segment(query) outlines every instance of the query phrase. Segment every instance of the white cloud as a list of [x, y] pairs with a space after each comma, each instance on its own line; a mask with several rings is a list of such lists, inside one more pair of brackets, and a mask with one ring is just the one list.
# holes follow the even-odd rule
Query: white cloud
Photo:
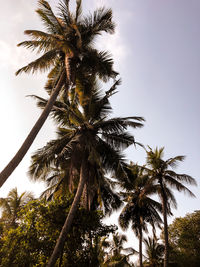
[[120, 36], [120, 32], [117, 30], [114, 35], [107, 36], [107, 34], [102, 40], [103, 45], [104, 49], [110, 51], [114, 57], [116, 62], [118, 63], [124, 60], [126, 56], [126, 47], [124, 43], [123, 45], [123, 41]]
[[20, 65], [21, 66], [27, 64], [27, 60], [28, 58], [29, 62], [35, 57], [35, 55], [30, 53], [30, 51], [25, 51], [25, 49], [23, 48], [18, 48], [16, 45], [16, 44], [7, 43], [6, 41], [0, 40], [0, 60], [1, 64], [0, 67], [4, 67], [5, 66], [8, 68], [12, 68], [11, 72], [12, 71], [18, 69]]
[[3, 41], [0, 40], [0, 60], [2, 65], [2, 63], [4, 64], [11, 59], [11, 50], [10, 46]]

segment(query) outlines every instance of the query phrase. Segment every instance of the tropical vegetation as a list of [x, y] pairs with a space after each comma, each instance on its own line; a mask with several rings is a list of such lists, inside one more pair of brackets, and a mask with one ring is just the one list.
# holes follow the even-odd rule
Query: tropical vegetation
[[186, 174], [179, 174], [174, 171], [178, 163], [183, 161], [185, 157], [183, 156], [178, 156], [165, 160], [163, 159], [164, 153], [164, 148], [152, 150], [149, 146], [149, 150], [147, 152], [147, 164], [149, 167], [148, 172], [152, 180], [157, 183], [154, 186], [154, 187], [161, 201], [162, 205], [162, 210], [164, 226], [165, 252], [164, 267], [168, 267], [169, 263], [169, 249], [168, 232], [168, 228], [167, 215], [171, 213], [171, 208], [172, 204], [176, 209], [177, 205], [176, 200], [173, 191], [170, 189], [176, 189], [177, 191], [187, 193], [190, 197], [195, 197], [193, 193], [184, 185], [184, 183], [192, 185], [196, 185], [195, 179], [190, 176]]
[[[169, 260], [171, 265], [180, 267], [192, 266], [196, 267], [199, 265], [200, 259], [200, 211], [196, 209], [193, 213], [187, 214], [183, 217], [175, 218], [173, 222], [169, 226], [169, 241], [170, 253]], [[162, 236], [163, 238], [163, 233]]]
[[[115, 29], [111, 10], [104, 7], [86, 15], [82, 11], [82, 0], [76, 0], [75, 13], [69, 9], [70, 0], [59, 0], [56, 14], [47, 1], [39, 0], [37, 12], [46, 30], [26, 30], [25, 34], [31, 39], [23, 41], [19, 45], [41, 54], [38, 58], [17, 71], [16, 74], [48, 70], [47, 81], [44, 87], [47, 97], [32, 95], [38, 106], [42, 111], [41, 115], [16, 155], [0, 174], [0, 185], [1, 187], [24, 157], [48, 116], [53, 120], [56, 130], [56, 137], [48, 142], [32, 154], [28, 175], [31, 180], [44, 182], [46, 187], [39, 198], [34, 198], [32, 193], [28, 192], [19, 193], [17, 188], [12, 189], [5, 198], [0, 198], [1, 215], [0, 220], [0, 266], [49, 266], [80, 266], [103, 267], [116, 266], [120, 267], [137, 266], [142, 267], [197, 266], [200, 259], [199, 228], [199, 210], [182, 218], [177, 218], [169, 227], [168, 220], [177, 204], [174, 189], [194, 197], [194, 193], [185, 185], [196, 185], [195, 179], [189, 175], [175, 172], [175, 166], [184, 160], [185, 156], [177, 156], [164, 160], [164, 148], [147, 148], [136, 140], [133, 134], [135, 130], [142, 127], [145, 121], [143, 117], [130, 114], [126, 116], [110, 116], [113, 111], [111, 99], [121, 82], [114, 68], [114, 62], [109, 52], [98, 50], [95, 45], [96, 38], [103, 33], [113, 34]], [[147, 163], [141, 166], [126, 159], [125, 149], [135, 146], [145, 150]], [[117, 211], [119, 226], [105, 224], [104, 219]], [[139, 240], [131, 247], [123, 247], [126, 242], [135, 238]], [[130, 226], [132, 231], [129, 240], [121, 230], [127, 231]], [[161, 241], [157, 240], [157, 233], [161, 228]], [[154, 237], [148, 235], [151, 229]], [[186, 231], [190, 227], [191, 231]]]

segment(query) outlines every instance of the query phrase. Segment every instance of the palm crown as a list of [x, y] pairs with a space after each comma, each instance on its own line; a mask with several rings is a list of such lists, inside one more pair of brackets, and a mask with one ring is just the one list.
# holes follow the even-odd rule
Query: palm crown
[[[64, 177], [68, 184], [76, 184], [79, 177], [81, 162], [83, 155], [83, 151], [85, 151], [88, 163], [88, 180], [87, 189], [90, 193], [91, 198], [95, 200], [95, 196], [100, 189], [101, 194], [100, 199], [104, 199], [104, 208], [108, 211], [113, 199], [118, 200], [117, 196], [111, 190], [109, 184], [109, 179], [105, 178], [105, 173], [110, 172], [115, 173], [116, 178], [120, 178], [118, 174], [119, 169], [123, 169], [124, 159], [121, 150], [127, 147], [135, 142], [134, 137], [125, 130], [130, 126], [134, 128], [142, 126], [143, 117], [108, 118], [109, 113], [112, 111], [109, 100], [110, 96], [115, 93], [116, 87], [121, 81], [117, 81], [104, 95], [99, 89], [97, 84], [94, 80], [91, 86], [89, 100], [81, 106], [79, 105], [70, 104], [70, 100], [64, 97], [60, 98], [55, 104], [52, 110], [51, 114], [61, 127], [58, 130], [58, 139], [50, 141], [46, 146], [36, 152], [32, 158], [32, 164], [30, 168], [30, 173], [33, 178], [37, 178], [47, 179], [46, 175], [53, 166], [59, 166], [61, 170], [65, 169]], [[39, 106], [44, 108], [46, 100], [37, 97]], [[51, 172], [50, 177], [53, 177]]]
[[[183, 156], [177, 156], [173, 158], [170, 158], [166, 160], [163, 159], [164, 153], [164, 148], [160, 148], [160, 149], [157, 148], [153, 151], [150, 147], [148, 152], [147, 150], [147, 166], [149, 167], [148, 172], [152, 179], [158, 183], [154, 188], [155, 188], [155, 193], [157, 189], [157, 191], [161, 197], [162, 199], [163, 193], [162, 189], [163, 191], [164, 189], [165, 196], [167, 201], [170, 201], [176, 208], [177, 204], [174, 195], [171, 189], [175, 189], [179, 191], [180, 192], [182, 191], [190, 196], [194, 197], [194, 195], [183, 183], [191, 184], [192, 185], [196, 185], [196, 180], [189, 175], [185, 174], [180, 174], [176, 173], [173, 169], [177, 166], [179, 162], [181, 162], [186, 158]], [[170, 206], [168, 204], [168, 210]]]
[[35, 30], [26, 30], [25, 34], [31, 37], [32, 40], [23, 41], [17, 46], [23, 46], [27, 48], [44, 54], [42, 56], [17, 71], [17, 74], [23, 72], [34, 72], [38, 70], [43, 71], [52, 68], [49, 74], [49, 78], [46, 87], [47, 91], [51, 91], [55, 82], [63, 71], [66, 73], [65, 89], [73, 85], [77, 82], [83, 81], [86, 74], [93, 75], [97, 74], [102, 79], [106, 80], [110, 77], [116, 77], [117, 73], [112, 69], [113, 65], [113, 61], [108, 53], [104, 51], [99, 51], [93, 47], [95, 38], [103, 32], [113, 33], [115, 26], [112, 20], [112, 13], [111, 9], [100, 8], [94, 11], [93, 15], [83, 16], [81, 6], [81, 0], [78, 0], [75, 14], [71, 13], [69, 9], [69, 0], [60, 1], [58, 9], [59, 11], [57, 15], [55, 15], [51, 7], [47, 1], [40, 0], [37, 12], [43, 22], [47, 32]]
[[5, 224], [11, 226], [11, 227], [15, 227], [17, 226], [17, 222], [19, 218], [19, 214], [18, 214], [21, 210], [29, 201], [33, 200], [33, 196], [32, 193], [28, 192], [23, 192], [23, 193], [19, 195], [16, 187], [15, 189], [10, 190], [7, 197], [5, 198], [0, 198], [0, 206], [2, 210], [2, 214], [1, 219]]

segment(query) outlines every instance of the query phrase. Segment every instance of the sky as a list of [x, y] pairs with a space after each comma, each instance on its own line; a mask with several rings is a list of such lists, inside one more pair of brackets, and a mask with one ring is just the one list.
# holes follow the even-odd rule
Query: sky
[[[119, 72], [122, 79], [122, 84], [118, 89], [118, 93], [111, 100], [114, 112], [112, 116], [143, 116], [146, 121], [143, 128], [133, 132], [137, 142], [153, 147], [165, 147], [165, 159], [179, 155], [185, 155], [187, 159], [179, 165], [176, 172], [188, 174], [195, 178], [199, 185], [200, 179], [200, 123], [199, 119], [200, 109], [199, 101], [200, 97], [200, 55], [199, 51], [200, 43], [199, 27], [200, 23], [200, 0], [116, 0], [83, 0], [83, 8], [86, 13], [102, 5], [112, 8], [114, 21], [116, 22], [116, 31], [114, 35], [105, 35], [98, 38], [97, 45], [101, 50], [109, 50], [113, 56], [115, 63], [115, 69]], [[45, 96], [43, 87], [45, 83], [46, 74], [29, 75], [25, 74], [15, 77], [15, 71], [35, 59], [37, 55], [16, 45], [27, 38], [23, 33], [26, 29], [43, 29], [40, 20], [34, 11], [37, 7], [37, 0], [4, 1], [0, 0], [1, 5], [0, 14], [1, 19], [0, 34], [0, 121], [1, 128], [0, 135], [0, 169], [3, 169], [19, 148], [41, 112], [36, 106], [34, 100], [25, 96], [33, 94]], [[5, 197], [10, 189], [16, 186], [20, 193], [26, 190], [33, 191], [37, 197], [44, 189], [44, 185], [40, 183], [33, 183], [26, 177], [31, 155], [35, 150], [45, 145], [47, 141], [54, 137], [55, 128], [49, 119], [45, 124], [28, 153], [20, 164], [0, 190], [0, 196]], [[196, 200], [182, 194], [175, 193], [178, 204], [178, 209], [174, 211], [174, 216], [181, 216], [199, 209], [200, 198], [199, 187], [189, 187], [196, 194]], [[145, 164], [145, 151], [141, 148], [130, 147], [126, 152], [127, 159], [140, 164]], [[49, 0], [54, 8], [59, 0]], [[114, 221], [116, 216], [109, 220]], [[71, 0], [72, 4], [76, 0]]]

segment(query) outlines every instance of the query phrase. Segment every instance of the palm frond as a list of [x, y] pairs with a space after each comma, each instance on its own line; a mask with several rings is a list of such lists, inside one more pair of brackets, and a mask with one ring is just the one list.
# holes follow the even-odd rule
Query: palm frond
[[133, 144], [135, 144], [135, 140], [133, 136], [126, 132], [124, 132], [119, 134], [111, 133], [112, 134], [102, 133], [101, 135], [104, 140], [113, 147], [115, 147], [120, 150], [122, 150], [128, 147]]
[[184, 161], [185, 157], [186, 156], [176, 156], [176, 157], [168, 159], [166, 162], [169, 166], [173, 168], [177, 167], [178, 163], [179, 162], [180, 162]]
[[38, 8], [36, 11], [42, 20], [47, 29], [51, 32], [56, 33], [63, 33], [63, 29], [62, 25], [59, 20], [55, 15], [51, 8], [51, 7], [47, 1], [43, 0], [39, 0], [38, 2], [39, 6], [39, 10]]
[[[171, 211], [171, 207], [174, 207], [176, 210], [177, 206], [177, 202], [175, 197], [174, 194], [170, 188], [166, 187], [165, 186], [165, 191], [167, 199], [168, 205], [168, 215], [173, 215]], [[161, 192], [160, 195], [161, 197]]]
[[175, 188], [177, 191], [186, 193], [191, 197], [195, 197], [195, 196], [188, 188], [178, 181], [173, 178], [174, 177], [168, 176], [166, 174], [165, 179], [165, 184], [166, 182], [169, 186], [170, 185], [171, 188]]
[[178, 174], [173, 171], [169, 170], [168, 170], [165, 172], [167, 176], [170, 176], [175, 179], [179, 181], [181, 181], [190, 185], [192, 185], [196, 186], [197, 184], [196, 180], [192, 177], [188, 175], [184, 174]]
[[30, 73], [32, 70], [32, 74], [33, 73], [39, 70], [41, 71], [45, 71], [49, 69], [55, 62], [57, 55], [57, 50], [55, 49], [52, 50], [46, 53], [39, 58], [32, 62], [20, 69], [16, 72], [16, 75], [21, 74], [21, 72], [23, 72]]
[[122, 205], [123, 204], [120, 198], [119, 194], [118, 194], [112, 190], [109, 179], [103, 178], [104, 179], [100, 179], [100, 187], [101, 201], [102, 199], [105, 215], [111, 215], [112, 212], [118, 210]]
[[69, 9], [69, 0], [62, 0], [64, 1], [60, 1], [59, 6], [59, 14], [63, 22], [65, 22], [66, 29], [67, 28], [71, 28], [71, 25], [73, 21], [73, 16]]
[[[105, 81], [105, 82], [109, 80], [109, 78], [114, 78], [119, 74], [113, 70], [113, 60], [111, 56], [108, 52], [104, 51], [98, 51], [95, 49], [88, 49], [87, 54], [86, 52], [82, 60], [83, 65], [82, 63], [81, 71], [84, 73], [86, 71], [90, 70], [91, 73], [96, 73], [101, 80]], [[85, 67], [83, 66], [87, 66], [87, 70]]]
[[82, 13], [82, 0], [76, 0], [76, 9], [75, 22], [77, 23]]
[[67, 135], [66, 135], [61, 138], [54, 140], [49, 141], [43, 148], [39, 149], [32, 155], [31, 160], [32, 158], [32, 163], [30, 167], [29, 166], [29, 171], [28, 173], [31, 179], [36, 180], [38, 179], [45, 180], [48, 174], [49, 169], [51, 165], [52, 164], [56, 165], [58, 158], [58, 156], [66, 145], [71, 141], [71, 137]]
[[[48, 75], [48, 79], [45, 85], [44, 89], [47, 91], [48, 95], [51, 95], [52, 91], [55, 87], [57, 83], [58, 82], [62, 72], [63, 72], [64, 67], [63, 66], [61, 63], [62, 62], [56, 61], [54, 65], [50, 71]], [[68, 88], [65, 89], [67, 90], [60, 90], [63, 91], [67, 91]], [[67, 86], [66, 83], [62, 86]]]
[[98, 122], [95, 127], [100, 129], [104, 132], [106, 133], [110, 133], [114, 132], [119, 133], [124, 130], [125, 130], [129, 127], [134, 128], [138, 128], [143, 127], [143, 124], [141, 122], [145, 120], [141, 117], [120, 117], [116, 118], [114, 118], [107, 120]]
[[[84, 34], [83, 33], [83, 37], [85, 37], [85, 39], [84, 41], [90, 40], [90, 42], [98, 35], [99, 35], [104, 32], [106, 32], [112, 34], [113, 34], [115, 29], [115, 25], [113, 21], [112, 20], [112, 10], [110, 9], [100, 8], [96, 10], [95, 10], [93, 14], [83, 18], [82, 30]], [[87, 46], [87, 42], [83, 42], [86, 44]]]
[[130, 205], [126, 205], [123, 209], [121, 213], [120, 214], [119, 219], [118, 221], [120, 226], [123, 230], [127, 230], [130, 224], [131, 213], [130, 208], [129, 210]]
[[47, 51], [52, 49], [52, 44], [49, 40], [48, 42], [46, 41], [34, 41], [30, 40], [32, 41], [24, 41], [18, 44], [18, 46], [22, 46], [28, 49], [31, 49], [33, 51], [37, 49], [39, 51], [37, 51], [38, 53], [43, 52], [47, 52]]
[[63, 182], [63, 178], [59, 179], [56, 179], [55, 181], [55, 178], [53, 184], [49, 186], [48, 187], [46, 190], [44, 190], [40, 196], [40, 198], [44, 198], [48, 201], [52, 200], [52, 199], [55, 194], [59, 189]]
[[117, 175], [117, 170], [123, 168], [124, 158], [123, 154], [118, 150], [113, 147], [112, 147], [104, 141], [102, 139], [98, 138], [98, 146], [96, 146], [96, 149], [99, 154], [100, 156], [101, 154], [101, 160], [103, 168], [109, 172], [114, 173], [116, 178], [120, 178]]
[[116, 93], [116, 88], [121, 82], [120, 78], [119, 80], [115, 81], [115, 82], [109, 90], [105, 92], [104, 96], [99, 88], [98, 84], [94, 80], [90, 90], [90, 94], [88, 95], [89, 99], [89, 100], [85, 106], [84, 104], [84, 111], [86, 115], [91, 122], [102, 121], [102, 118], [107, 117], [108, 115], [112, 110], [109, 100], [109, 97]]

